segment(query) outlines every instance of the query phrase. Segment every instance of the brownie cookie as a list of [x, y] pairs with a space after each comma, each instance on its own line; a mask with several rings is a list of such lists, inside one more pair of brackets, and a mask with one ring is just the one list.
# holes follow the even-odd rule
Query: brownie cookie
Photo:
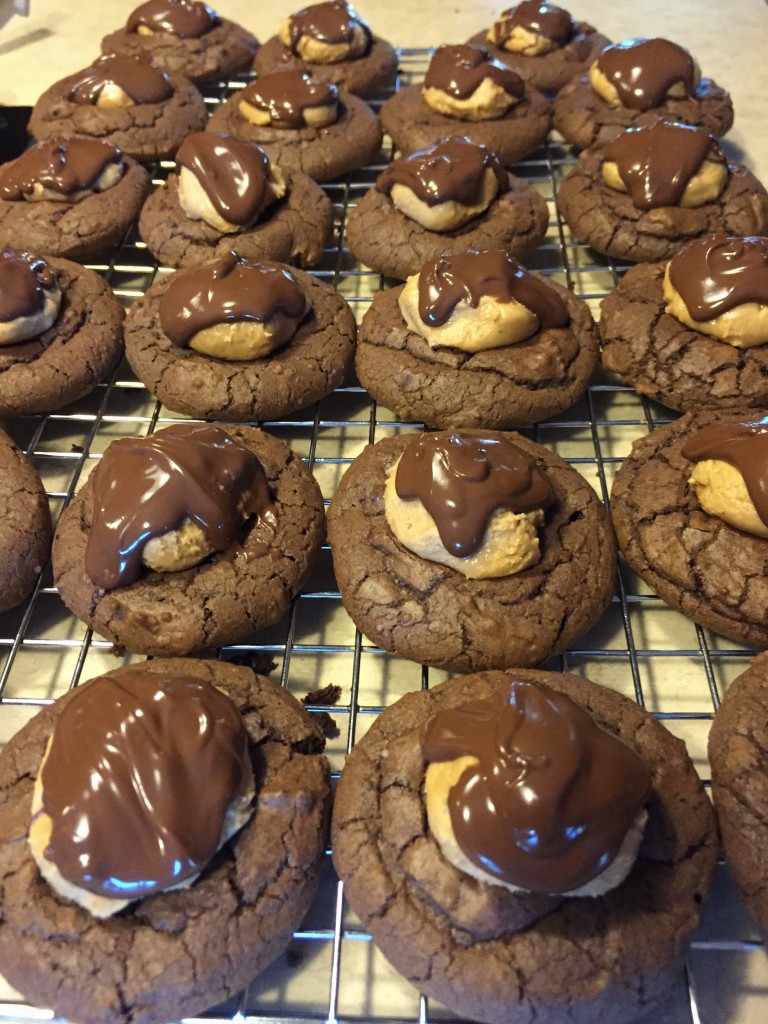
[[[126, 327], [127, 357], [138, 378], [169, 408], [194, 417], [232, 421], [266, 420], [281, 417], [321, 399], [342, 383], [352, 366], [356, 328], [353, 314], [343, 299], [329, 284], [300, 271], [281, 268], [295, 279], [309, 310], [286, 345], [262, 358], [231, 360], [200, 353], [172, 341], [162, 328], [163, 303], [182, 275], [174, 275], [157, 283], [130, 310]], [[213, 287], [203, 285], [199, 293], [210, 301], [215, 296]], [[186, 306], [197, 311], [204, 304], [195, 300], [196, 288]], [[191, 272], [202, 280], [203, 269]], [[230, 304], [228, 320], [234, 319]]]
[[766, 677], [768, 653], [758, 655], [748, 668], [730, 684], [722, 704], [716, 713], [709, 736], [708, 746], [712, 777], [712, 792], [727, 864], [743, 901], [764, 932], [768, 930], [768, 896], [765, 889], [768, 876], [768, 823], [766, 819], [766, 766], [765, 762], [768, 684]]
[[[122, 574], [101, 572], [101, 563], [94, 565], [88, 552], [91, 536], [100, 537], [104, 524], [95, 522], [94, 472], [60, 517], [54, 545], [54, 579], [65, 605], [97, 632], [133, 652], [160, 655], [179, 654], [236, 641], [280, 619], [305, 582], [325, 534], [322, 496], [313, 477], [298, 457], [280, 441], [252, 426], [227, 426], [224, 437], [257, 457], [267, 478], [269, 504], [263, 512], [249, 518], [241, 530], [234, 526], [234, 537], [201, 564], [177, 571], [144, 570], [135, 565], [135, 581], [122, 586]], [[218, 494], [210, 479], [220, 460], [208, 458], [203, 470], [194, 463], [170, 474], [172, 482], [190, 479], [201, 490]], [[131, 522], [127, 499], [118, 526]], [[183, 443], [191, 458], [198, 459], [190, 443]], [[172, 530], [176, 522], [162, 524], [160, 530]], [[183, 424], [159, 433], [180, 432]], [[98, 568], [100, 584], [92, 580]], [[131, 551], [142, 555], [135, 543]]]
[[332, 83], [361, 98], [377, 97], [391, 89], [395, 81], [398, 64], [397, 54], [393, 46], [386, 40], [373, 36], [368, 54], [357, 59], [333, 64], [320, 64], [302, 60], [293, 54], [275, 35], [259, 48], [253, 65], [260, 76], [276, 71], [302, 69], [309, 71], [314, 78]]
[[[30, 134], [38, 140], [64, 135], [76, 135], [96, 138], [120, 148], [126, 154], [144, 162], [172, 157], [186, 136], [203, 128], [207, 119], [207, 112], [202, 96], [189, 80], [177, 74], [167, 75], [154, 67], [149, 60], [116, 55], [108, 55], [99, 59], [93, 66], [55, 83], [42, 94], [34, 106], [29, 123]], [[114, 88], [129, 98], [130, 105], [98, 105], [99, 95]]]
[[109, 919], [99, 920], [75, 903], [58, 896], [41, 875], [26, 840], [34, 785], [49, 737], [72, 701], [80, 700], [82, 685], [45, 708], [8, 743], [0, 756], [0, 804], [6, 841], [1, 848], [3, 885], [0, 943], [4, 975], [33, 1002], [84, 1024], [158, 1024], [200, 1012], [238, 992], [283, 950], [305, 913], [313, 896], [324, 851], [329, 794], [328, 775], [321, 731], [294, 698], [267, 679], [224, 662], [174, 659], [118, 668], [84, 686], [94, 687], [146, 672], [155, 677], [180, 676], [214, 686], [233, 702], [247, 731], [245, 755], [256, 777], [255, 815], [223, 846], [191, 886], [144, 897]]
[[8, 435], [0, 431], [0, 535], [0, 611], [4, 611], [18, 604], [26, 598], [32, 590], [48, 558], [51, 544], [51, 521], [47, 497], [38, 473]]
[[102, 40], [101, 49], [104, 54], [123, 54], [131, 56], [149, 52], [155, 65], [165, 71], [182, 75], [194, 82], [227, 78], [234, 73], [248, 68], [258, 47], [256, 38], [240, 26], [216, 14], [208, 5], [197, 0], [150, 0], [132, 12], [124, 28], [108, 35]]
[[[106, 282], [97, 273], [66, 260], [49, 258], [45, 261], [28, 257], [38, 265], [47, 266], [54, 272], [56, 289], [60, 292], [60, 303], [53, 322], [40, 332], [13, 343], [0, 345], [0, 417], [10, 417], [25, 413], [42, 413], [54, 411], [92, 391], [97, 384], [108, 380], [123, 351], [123, 309]], [[3, 267], [10, 255], [7, 250], [0, 254], [0, 282], [3, 282]]]
[[619, 545], [630, 565], [663, 600], [700, 624], [742, 643], [768, 648], [765, 608], [768, 598], [768, 540], [745, 532], [706, 512], [692, 487], [687, 484], [695, 464], [682, 454], [683, 447], [702, 428], [712, 423], [733, 424], [756, 421], [760, 414], [746, 409], [741, 417], [732, 411], [689, 413], [636, 442], [616, 476], [611, 497], [612, 515]]
[[[598, 1024], [635, 1021], [660, 1008], [680, 978], [686, 948], [698, 923], [717, 860], [718, 846], [711, 807], [682, 741], [674, 737], [647, 712], [620, 695], [574, 675], [518, 670], [487, 673], [453, 679], [427, 691], [408, 694], [384, 711], [348, 757], [336, 794], [332, 828], [335, 865], [350, 903], [386, 957], [421, 992], [446, 1004], [461, 1017], [496, 1024], [527, 1024], [532, 1020]], [[637, 858], [625, 882], [601, 896], [583, 897], [517, 892], [479, 881], [447, 860], [427, 820], [425, 805], [425, 763], [420, 740], [425, 724], [438, 713], [465, 707], [471, 712], [480, 700], [504, 696], [514, 681], [547, 686], [586, 710], [602, 728], [622, 739], [643, 761], [652, 775], [647, 820]]]
[[[22, 247], [30, 251], [79, 260], [84, 260], [118, 246], [138, 214], [151, 186], [148, 172], [129, 157], [123, 157], [119, 149], [95, 140], [61, 138], [38, 143], [15, 160], [0, 166], [0, 246]], [[117, 179], [102, 187], [101, 182], [108, 176]]]
[[[546, 449], [517, 435], [504, 435], [535, 462], [552, 489], [552, 502], [545, 511], [540, 534], [541, 559], [518, 573], [493, 579], [469, 579], [457, 570], [414, 554], [396, 539], [386, 518], [384, 494], [389, 471], [417, 435], [402, 435], [368, 446], [348, 469], [332, 501], [327, 517], [335, 571], [344, 606], [359, 629], [381, 648], [422, 663], [458, 671], [536, 664], [562, 651], [593, 624], [612, 597], [616, 564], [615, 545], [608, 518], [594, 491], [579, 473]], [[461, 437], [484, 437], [476, 431], [464, 431]]]
[[376, 400], [405, 419], [439, 427], [484, 427], [497, 430], [540, 421], [568, 407], [585, 391], [598, 359], [597, 331], [587, 305], [550, 279], [536, 276], [547, 283], [565, 303], [570, 321], [566, 326], [540, 328], [526, 340], [473, 353], [443, 346], [435, 348], [407, 325], [399, 305], [402, 287], [379, 292], [362, 320], [355, 360], [359, 380]]

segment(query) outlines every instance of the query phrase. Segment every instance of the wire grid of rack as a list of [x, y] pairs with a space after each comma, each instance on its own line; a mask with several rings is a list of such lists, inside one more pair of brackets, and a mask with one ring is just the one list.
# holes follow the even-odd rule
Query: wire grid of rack
[[[708, 781], [706, 739], [712, 715], [728, 683], [745, 668], [753, 652], [698, 627], [665, 605], [624, 565], [613, 602], [595, 627], [565, 654], [544, 667], [575, 671], [639, 701], [684, 740], [703, 778]], [[344, 902], [342, 889], [327, 854], [317, 897], [287, 951], [240, 996], [203, 1016], [207, 1021], [287, 1024], [300, 1021], [419, 1022], [456, 1019], [447, 1009], [423, 999], [389, 967]], [[338, 729], [326, 748], [336, 778], [348, 752], [380, 712], [406, 692], [439, 682], [447, 675], [382, 653], [357, 632], [342, 607], [326, 546], [304, 592], [283, 620], [246, 643], [223, 649], [219, 656], [274, 660], [273, 676], [298, 697], [331, 683], [341, 686], [341, 698], [331, 711]], [[47, 568], [28, 602], [0, 617], [0, 742], [6, 740], [40, 708], [77, 684], [122, 663], [111, 647], [65, 611]], [[51, 415], [19, 417], [5, 426], [42, 474], [54, 520], [114, 437], [147, 433], [180, 417], [158, 404], [122, 363], [111, 381], [74, 405]], [[721, 867], [705, 918], [690, 955], [677, 998], [655, 1022], [673, 1024], [736, 1024], [765, 1018], [768, 1001], [768, 964], [755, 927], [739, 904], [725, 869]], [[574, 464], [607, 503], [613, 475], [635, 440], [673, 415], [607, 378], [599, 378], [580, 401], [562, 415], [523, 431]], [[421, 426], [401, 423], [391, 411], [378, 407], [360, 387], [351, 383], [309, 409], [263, 426], [299, 452], [313, 469], [327, 503], [347, 465], [369, 442]], [[573, 239], [557, 216], [554, 201], [558, 181], [576, 161], [576, 153], [554, 140], [514, 168], [540, 191], [550, 207], [550, 225], [545, 241], [525, 262], [571, 288], [598, 314], [600, 299], [614, 287], [624, 267], [599, 256]], [[326, 187], [335, 207], [335, 235], [314, 274], [333, 283], [349, 302], [359, 323], [374, 293], [387, 283], [377, 274], [360, 266], [343, 243], [346, 214], [369, 188], [392, 150], [385, 147], [380, 162]], [[108, 263], [95, 265], [127, 307], [165, 270], [158, 267], [133, 228]], [[29, 1007], [0, 978], [0, 1021], [36, 1022], [51, 1015]], [[428, 49], [400, 52], [400, 85], [422, 78], [428, 61]], [[248, 80], [244, 77], [205, 91], [211, 107]], [[152, 169], [156, 184], [161, 184], [173, 164], [163, 163]]]

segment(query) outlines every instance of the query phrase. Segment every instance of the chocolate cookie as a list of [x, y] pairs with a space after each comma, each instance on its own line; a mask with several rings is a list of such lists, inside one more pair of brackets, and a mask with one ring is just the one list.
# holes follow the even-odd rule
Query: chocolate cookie
[[[336, 795], [332, 826], [334, 861], [350, 904], [394, 967], [425, 994], [446, 1004], [461, 1017], [496, 1024], [565, 1020], [578, 1024], [637, 1020], [661, 1006], [680, 977], [684, 952], [696, 927], [717, 860], [718, 846], [711, 808], [682, 741], [672, 736], [647, 712], [620, 695], [574, 675], [516, 670], [507, 673], [489, 672], [451, 680], [427, 691], [408, 694], [383, 712], [348, 757]], [[623, 884], [602, 896], [580, 898], [513, 892], [476, 880], [447, 861], [427, 823], [424, 801], [425, 764], [419, 740], [420, 730], [434, 714], [505, 692], [514, 679], [545, 685], [587, 709], [602, 727], [622, 738], [644, 760], [652, 775], [647, 821], [637, 860]]]
[[619, 546], [631, 566], [663, 600], [700, 624], [742, 643], [768, 648], [768, 628], [764, 615], [768, 594], [768, 540], [748, 534], [705, 512], [688, 482], [694, 464], [681, 454], [682, 447], [700, 428], [714, 422], [726, 423], [751, 422], [760, 417], [746, 409], [741, 417], [731, 411], [691, 413], [637, 441], [616, 476], [611, 497], [612, 515]]
[[[157, 1024], [197, 1013], [239, 991], [280, 953], [307, 910], [315, 888], [324, 851], [329, 788], [322, 733], [293, 697], [265, 678], [224, 662], [187, 660], [147, 661], [141, 667], [149, 673], [175, 673], [210, 683], [228, 695], [242, 715], [248, 735], [248, 752], [257, 780], [256, 813], [218, 853], [196, 881], [186, 888], [145, 897], [108, 920], [98, 920], [75, 904], [59, 897], [41, 876], [26, 841], [34, 781], [55, 722], [79, 690], [72, 691], [44, 709], [9, 742], [0, 757], [0, 803], [6, 838], [0, 853], [3, 882], [0, 948], [5, 976], [33, 1002], [84, 1024]], [[105, 677], [118, 680], [137, 666], [116, 668]]]
[[628, 261], [651, 262], [669, 258], [689, 239], [719, 232], [735, 235], [760, 235], [768, 231], [768, 193], [751, 172], [741, 165], [729, 162], [727, 184], [717, 200], [697, 207], [663, 206], [646, 211], [636, 208], [628, 194], [605, 185], [601, 171], [603, 156], [599, 149], [581, 153], [579, 163], [560, 183], [557, 194], [558, 209], [576, 238], [602, 253]]
[[768, 409], [768, 346], [738, 348], [691, 328], [665, 312], [667, 303], [662, 290], [666, 262], [632, 267], [614, 291], [603, 300], [601, 308], [602, 362], [605, 368], [615, 372], [638, 391], [673, 409], [682, 411], [730, 407]]
[[177, 275], [160, 280], [131, 309], [126, 326], [127, 357], [136, 375], [168, 408], [194, 417], [232, 421], [277, 419], [319, 400], [342, 383], [352, 365], [356, 330], [354, 316], [342, 297], [328, 283], [294, 269], [293, 273], [312, 309], [288, 344], [264, 358], [232, 362], [205, 355], [172, 343], [160, 325], [159, 306]]
[[55, 270], [61, 294], [59, 312], [52, 326], [36, 337], [14, 344], [0, 347], [0, 417], [10, 417], [25, 413], [41, 413], [54, 411], [90, 392], [97, 384], [108, 380], [123, 351], [123, 308], [105, 281], [95, 272], [66, 260], [49, 258], [45, 261]]
[[431, 108], [422, 97], [422, 85], [412, 85], [398, 91], [381, 107], [381, 117], [383, 126], [403, 154], [408, 154], [433, 144], [441, 138], [458, 132], [476, 142], [486, 145], [496, 153], [505, 165], [512, 165], [544, 144], [549, 131], [552, 109], [545, 98], [533, 88], [527, 88], [522, 98], [502, 117], [478, 121], [465, 121], [439, 113]]
[[749, 667], [730, 684], [722, 704], [714, 716], [708, 744], [712, 776], [712, 792], [727, 863], [743, 901], [763, 931], [768, 930], [768, 895], [765, 888], [768, 875], [768, 823], [766, 819], [766, 776], [765, 763], [768, 681], [766, 677], [768, 653], [758, 655]]
[[38, 473], [8, 435], [0, 430], [0, 507], [2, 511], [0, 518], [0, 611], [4, 611], [18, 604], [26, 598], [32, 590], [48, 558], [51, 544], [51, 521], [47, 497]]
[[282, 70], [306, 69], [314, 78], [340, 86], [352, 94], [365, 98], [379, 96], [394, 85], [398, 62], [397, 53], [390, 43], [373, 35], [368, 52], [359, 58], [327, 64], [304, 61], [295, 55], [282, 42], [277, 35], [266, 41], [257, 52], [254, 65], [259, 77], [271, 72]]
[[242, 93], [235, 93], [215, 110], [206, 127], [212, 131], [223, 131], [256, 143], [264, 149], [271, 161], [288, 174], [303, 173], [317, 181], [322, 182], [338, 178], [373, 161], [380, 149], [382, 133], [378, 118], [365, 102], [355, 96], [341, 92], [339, 99], [339, 116], [337, 121], [325, 127], [317, 128], [310, 127], [292, 128], [254, 125], [241, 115], [239, 108]]
[[546, 449], [517, 435], [509, 435], [516, 445], [533, 458], [555, 490], [554, 503], [546, 510], [541, 535], [541, 560], [515, 575], [492, 579], [467, 579], [458, 571], [420, 557], [405, 548], [393, 535], [385, 516], [384, 491], [387, 475], [414, 435], [400, 435], [367, 447], [348, 469], [329, 507], [328, 520], [336, 576], [344, 605], [357, 627], [378, 646], [414, 661], [458, 671], [537, 664], [553, 654], [561, 653], [598, 618], [613, 594], [616, 561], [614, 541], [609, 521], [595, 493], [579, 473]]
[[234, 642], [280, 619], [306, 580], [325, 533], [322, 497], [314, 479], [299, 457], [278, 440], [252, 426], [228, 426], [227, 435], [256, 455], [263, 467], [274, 507], [275, 530], [265, 541], [259, 518], [248, 521], [240, 543], [192, 568], [173, 572], [148, 571], [130, 585], [106, 589], [94, 583], [86, 568], [86, 548], [94, 521], [93, 475], [60, 517], [54, 544], [54, 581], [66, 606], [101, 635], [134, 652], [161, 655], [174, 655]]
[[425, 339], [408, 328], [397, 303], [403, 287], [378, 292], [363, 319], [355, 358], [358, 377], [373, 398], [405, 419], [439, 427], [484, 427], [497, 430], [540, 421], [568, 407], [586, 390], [598, 357], [597, 331], [587, 306], [567, 290], [546, 278], [566, 304], [571, 320], [566, 328], [543, 328], [523, 342], [471, 354], [446, 347], [432, 348]]

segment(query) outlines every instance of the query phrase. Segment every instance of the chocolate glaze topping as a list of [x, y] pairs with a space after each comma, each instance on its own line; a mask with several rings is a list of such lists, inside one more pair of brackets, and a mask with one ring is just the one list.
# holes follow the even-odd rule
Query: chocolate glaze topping
[[497, 178], [499, 195], [509, 188], [508, 176], [498, 158], [491, 150], [464, 137], [456, 136], [442, 140], [431, 147], [394, 160], [376, 179], [376, 189], [390, 195], [394, 184], [401, 184], [409, 188], [417, 198], [431, 207], [452, 200], [468, 206], [475, 205], [481, 196], [485, 169], [490, 170]]
[[458, 303], [463, 302], [476, 309], [482, 296], [490, 296], [502, 303], [519, 302], [537, 316], [542, 326], [546, 328], [565, 326], [569, 321], [568, 311], [560, 296], [547, 284], [535, 277], [507, 253], [501, 250], [483, 251], [469, 250], [464, 253], [442, 256], [437, 262], [423, 267], [419, 276], [419, 311], [422, 322], [432, 327], [440, 327], [448, 321]]
[[569, 12], [553, 4], [541, 3], [537, 0], [524, 0], [515, 7], [503, 12], [500, 18], [493, 26], [494, 42], [502, 47], [512, 35], [514, 29], [518, 27], [550, 40], [561, 46], [568, 42], [574, 34], [575, 27]]
[[187, 518], [200, 527], [213, 550], [224, 553], [237, 545], [244, 517], [271, 514], [269, 487], [263, 469], [256, 456], [215, 425], [182, 423], [164, 429], [148, 437], [113, 440], [93, 474], [93, 516], [86, 549], [86, 570], [93, 583], [106, 590], [130, 585], [141, 576], [143, 550], [149, 540], [179, 528]]
[[136, 667], [115, 677], [99, 677], [78, 688], [58, 718], [42, 773], [43, 809], [52, 819], [53, 831], [45, 855], [69, 882], [95, 894], [118, 899], [137, 899], [176, 884], [202, 871], [218, 848], [228, 807], [248, 792], [253, 780], [246, 729], [235, 705], [211, 684], [197, 678], [154, 674]]
[[731, 237], [721, 234], [694, 240], [682, 248], [672, 259], [669, 266], [670, 281], [683, 300], [692, 318], [700, 322], [708, 321], [745, 303], [768, 305], [768, 238], [755, 236]]
[[693, 96], [695, 91], [695, 65], [689, 53], [681, 47], [665, 39], [657, 38], [639, 38], [625, 40], [605, 48], [597, 61], [598, 68], [614, 87], [623, 106], [634, 110], [645, 111], [662, 105], [670, 88], [676, 83], [682, 81], [687, 96]]
[[159, 303], [160, 324], [167, 337], [177, 346], [185, 347], [196, 333], [213, 325], [238, 321], [268, 322], [277, 312], [291, 318], [302, 318], [306, 308], [305, 296], [295, 277], [281, 265], [266, 261], [250, 261], [231, 253], [216, 262], [175, 275], [170, 287]]
[[69, 100], [82, 105], [95, 104], [104, 88], [110, 83], [120, 87], [135, 104], [159, 103], [169, 98], [174, 91], [166, 74], [154, 66], [148, 54], [135, 56], [121, 55], [104, 55], [79, 74], [70, 89]]
[[267, 154], [257, 145], [225, 133], [197, 132], [187, 137], [175, 156], [177, 165], [188, 169], [198, 181], [217, 212], [230, 223], [245, 227], [251, 225], [259, 216], [267, 203], [270, 163]]
[[306, 109], [338, 105], [338, 89], [334, 84], [319, 81], [313, 78], [307, 71], [297, 69], [288, 71], [277, 71], [266, 75], [245, 88], [242, 94], [242, 100], [257, 109], [269, 113], [272, 125], [276, 127], [301, 128], [306, 126], [303, 114]]
[[554, 500], [553, 489], [532, 458], [501, 434], [475, 435], [426, 433], [420, 435], [408, 445], [399, 462], [395, 480], [396, 493], [403, 500], [418, 498], [435, 521], [442, 544], [449, 553], [459, 557], [469, 557], [481, 547], [490, 517], [500, 509], [520, 513], [545, 508]]
[[28, 253], [4, 248], [0, 253], [0, 322], [11, 322], [20, 317], [28, 317], [39, 313], [44, 307], [46, 297], [45, 292], [57, 288], [57, 277], [55, 271], [41, 258]]
[[422, 752], [427, 761], [447, 761], [470, 755], [479, 762], [466, 770], [449, 793], [448, 804], [454, 832], [460, 848], [474, 864], [499, 879], [530, 891], [551, 893], [572, 891], [594, 879], [615, 859], [631, 823], [646, 802], [650, 787], [650, 773], [640, 757], [622, 740], [598, 725], [590, 715], [567, 697], [541, 685], [512, 681], [508, 694], [500, 694], [464, 707], [440, 712], [427, 723], [422, 732]]
[[616, 163], [620, 176], [635, 207], [641, 210], [650, 210], [658, 207], [679, 205], [689, 181], [700, 169], [706, 159], [725, 164], [726, 159], [715, 138], [704, 129], [681, 124], [658, 121], [646, 126], [627, 129], [604, 149], [604, 160]]
[[150, 0], [132, 11], [125, 28], [129, 32], [136, 32], [140, 26], [148, 28], [153, 32], [170, 34], [180, 38], [199, 38], [213, 28], [219, 22], [216, 13], [206, 4], [197, 0]]
[[349, 43], [352, 39], [355, 26], [361, 27], [370, 45], [371, 33], [368, 26], [351, 6], [342, 0], [331, 0], [331, 2], [320, 3], [301, 10], [289, 18], [290, 48], [296, 53], [301, 36], [308, 36], [322, 42], [333, 44]]
[[703, 428], [687, 441], [680, 453], [692, 462], [714, 459], [725, 461], [737, 469], [743, 478], [750, 498], [762, 522], [768, 527], [768, 417], [756, 422], [748, 423], [713, 423]]
[[37, 143], [12, 162], [6, 165], [0, 177], [0, 199], [7, 201], [18, 201], [32, 193], [36, 184], [67, 196], [92, 188], [108, 165], [122, 163], [122, 152], [112, 145], [94, 139], [76, 138], [68, 139], [50, 139]]
[[440, 46], [431, 60], [424, 83], [424, 87], [438, 89], [456, 98], [466, 99], [472, 95], [485, 79], [489, 79], [510, 96], [520, 99], [523, 95], [525, 90], [524, 80], [516, 73], [491, 58], [487, 52], [475, 46], [467, 44]]

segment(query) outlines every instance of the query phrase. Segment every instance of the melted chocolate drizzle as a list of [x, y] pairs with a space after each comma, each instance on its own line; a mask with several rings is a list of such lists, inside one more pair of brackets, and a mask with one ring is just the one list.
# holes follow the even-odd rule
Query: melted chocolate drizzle
[[33, 316], [43, 310], [46, 297], [45, 292], [57, 288], [57, 277], [55, 271], [41, 258], [28, 253], [5, 248], [0, 251], [0, 322], [11, 322], [21, 317]]
[[269, 114], [271, 125], [276, 127], [297, 128], [305, 128], [304, 111], [311, 108], [331, 106], [338, 103], [338, 89], [334, 84], [319, 81], [313, 78], [307, 71], [297, 69], [286, 71], [276, 71], [264, 76], [244, 89], [241, 97], [243, 101], [256, 108]]
[[368, 26], [351, 6], [342, 0], [331, 0], [331, 2], [320, 3], [301, 10], [290, 17], [288, 27], [291, 51], [297, 54], [299, 41], [303, 35], [328, 44], [342, 44], [351, 42], [355, 26], [362, 28], [369, 45], [372, 37]]
[[424, 83], [425, 88], [434, 88], [460, 99], [466, 99], [472, 95], [485, 79], [489, 79], [508, 95], [518, 99], [523, 96], [525, 89], [524, 81], [517, 73], [505, 67], [491, 58], [487, 52], [475, 46], [467, 44], [440, 46], [432, 57]]
[[127, 32], [137, 32], [139, 26], [149, 28], [152, 32], [170, 34], [180, 38], [199, 38], [211, 30], [218, 22], [218, 16], [208, 5], [197, 0], [149, 0], [131, 12], [126, 27]]
[[744, 480], [748, 494], [763, 524], [768, 528], [768, 417], [753, 423], [713, 423], [701, 429], [687, 441], [681, 450], [683, 457], [693, 462], [713, 459], [725, 461], [736, 468]]
[[495, 43], [502, 47], [512, 35], [515, 28], [521, 28], [552, 41], [563, 47], [572, 37], [576, 28], [568, 11], [550, 3], [541, 3], [537, 0], [524, 0], [515, 7], [503, 12], [493, 29]]
[[7, 201], [19, 201], [32, 192], [37, 184], [66, 196], [92, 188], [108, 165], [122, 163], [122, 151], [111, 145], [98, 140], [74, 137], [70, 139], [49, 139], [36, 144], [7, 166], [0, 176], [0, 199]]
[[687, 96], [694, 96], [695, 65], [689, 53], [681, 47], [667, 40], [659, 38], [638, 38], [625, 40], [607, 47], [598, 58], [597, 67], [614, 87], [623, 106], [632, 110], [647, 111], [663, 104], [671, 87], [682, 80]]
[[670, 282], [682, 298], [693, 320], [703, 322], [713, 319], [745, 303], [768, 305], [768, 238], [759, 236], [731, 237], [721, 234], [694, 240], [682, 248], [672, 259], [669, 265]]
[[173, 88], [167, 75], [154, 66], [149, 55], [140, 54], [135, 56], [121, 55], [104, 55], [77, 76], [70, 88], [69, 99], [77, 104], [92, 105], [96, 103], [106, 85], [115, 84], [136, 104], [150, 104], [159, 103], [169, 98], [173, 93]]
[[197, 132], [187, 137], [175, 156], [177, 165], [187, 168], [196, 178], [219, 215], [232, 224], [245, 227], [257, 220], [266, 204], [271, 162], [264, 150], [255, 144], [235, 137], [227, 133]]
[[497, 156], [483, 145], [474, 143], [465, 137], [454, 136], [440, 141], [431, 147], [394, 160], [376, 179], [376, 189], [388, 195], [395, 184], [401, 184], [409, 188], [417, 198], [431, 207], [452, 200], [468, 206], [474, 205], [481, 197], [485, 170], [490, 170], [497, 179], [499, 195], [509, 189], [509, 182], [507, 173]]

